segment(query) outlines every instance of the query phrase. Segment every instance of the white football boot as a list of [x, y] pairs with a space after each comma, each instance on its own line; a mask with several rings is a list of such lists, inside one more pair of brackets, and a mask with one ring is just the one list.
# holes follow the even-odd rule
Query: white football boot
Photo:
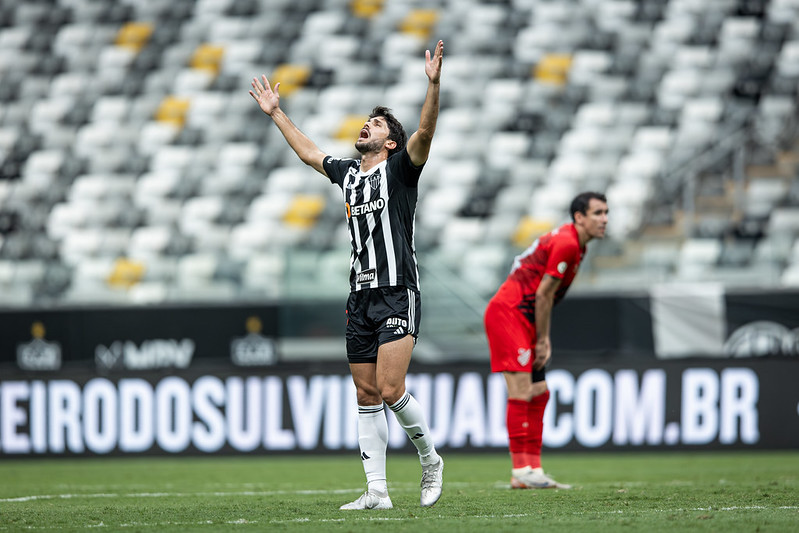
[[392, 509], [393, 505], [389, 496], [388, 493], [382, 494], [383, 495], [368, 490], [353, 502], [341, 506], [339, 510], [354, 510], [377, 509]]
[[512, 489], [547, 489], [551, 488], [560, 489], [572, 489], [571, 485], [560, 483], [545, 475], [542, 468], [532, 468], [528, 466], [523, 469], [512, 469], [511, 486]]
[[444, 464], [443, 459], [439, 457], [439, 461], [430, 465], [422, 465], [423, 472], [421, 482], [421, 490], [420, 503], [422, 507], [428, 507], [432, 506], [438, 501], [441, 496], [443, 485], [443, 470]]

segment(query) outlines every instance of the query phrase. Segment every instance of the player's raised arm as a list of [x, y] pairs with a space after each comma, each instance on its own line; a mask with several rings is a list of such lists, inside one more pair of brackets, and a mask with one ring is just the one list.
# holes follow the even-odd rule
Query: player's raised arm
[[277, 126], [290, 146], [303, 162], [322, 174], [327, 175], [323, 167], [323, 161], [326, 155], [318, 146], [299, 130], [279, 106], [279, 82], [272, 88], [266, 76], [262, 74], [262, 81], [254, 78], [252, 82], [253, 89], [248, 92], [259, 105], [262, 111], [270, 117]]
[[425, 100], [422, 107], [419, 128], [410, 137], [407, 144], [407, 150], [413, 164], [417, 166], [424, 164], [427, 160], [435, 129], [439, 112], [439, 103], [440, 81], [443, 59], [443, 41], [439, 40], [432, 56], [428, 49], [425, 53], [425, 72], [429, 80]]

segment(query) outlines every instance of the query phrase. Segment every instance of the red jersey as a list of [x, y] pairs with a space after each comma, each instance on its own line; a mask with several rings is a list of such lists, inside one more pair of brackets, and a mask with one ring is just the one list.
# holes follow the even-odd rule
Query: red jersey
[[556, 293], [554, 303], [558, 303], [565, 295], [575, 277], [586, 249], [580, 247], [577, 231], [573, 223], [567, 223], [535, 240], [527, 249], [515, 258], [510, 274], [504, 284], [515, 283], [518, 288], [513, 293], [521, 296], [521, 301], [514, 302], [533, 324], [535, 323], [534, 313], [535, 293], [545, 273], [562, 280]]

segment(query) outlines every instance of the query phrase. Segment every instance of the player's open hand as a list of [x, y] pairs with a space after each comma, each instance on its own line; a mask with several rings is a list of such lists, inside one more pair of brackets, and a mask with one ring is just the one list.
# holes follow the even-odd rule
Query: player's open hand
[[534, 353], [535, 357], [533, 363], [533, 370], [543, 370], [551, 358], [551, 344], [549, 338], [538, 338], [535, 346]]
[[440, 79], [443, 60], [443, 47], [444, 45], [443, 40], [439, 40], [437, 44], [432, 59], [430, 50], [426, 50], [425, 55], [425, 72], [431, 82], [435, 83], [439, 83]]
[[279, 107], [279, 90], [280, 82], [276, 84], [273, 90], [266, 76], [262, 74], [262, 82], [256, 78], [253, 78], [252, 85], [253, 89], [248, 92], [257, 102], [264, 113], [271, 116], [274, 111]]

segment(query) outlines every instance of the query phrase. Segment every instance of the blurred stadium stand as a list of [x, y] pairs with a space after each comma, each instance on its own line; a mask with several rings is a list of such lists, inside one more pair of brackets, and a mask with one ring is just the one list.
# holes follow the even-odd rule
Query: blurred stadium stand
[[514, 256], [540, 234], [564, 221], [571, 196], [586, 188], [607, 192], [611, 210], [608, 239], [593, 244], [572, 292], [640, 290], [659, 282], [718, 280], [730, 287], [799, 286], [799, 144], [797, 140], [797, 84], [799, 80], [799, 0], [494, 0], [117, 0], [1, 0], [0, 5], [0, 307], [87, 303], [144, 304], [343, 297], [347, 290], [348, 244], [338, 190], [302, 164], [249, 96], [250, 79], [263, 73], [281, 84], [282, 103], [293, 120], [328, 153], [350, 156], [356, 133], [373, 104], [386, 104], [414, 131], [425, 89], [422, 54], [440, 38], [446, 43], [441, 112], [436, 138], [419, 191], [417, 238], [428, 308], [429, 331], [443, 326], [436, 321], [479, 323], [481, 308], [505, 276]]

